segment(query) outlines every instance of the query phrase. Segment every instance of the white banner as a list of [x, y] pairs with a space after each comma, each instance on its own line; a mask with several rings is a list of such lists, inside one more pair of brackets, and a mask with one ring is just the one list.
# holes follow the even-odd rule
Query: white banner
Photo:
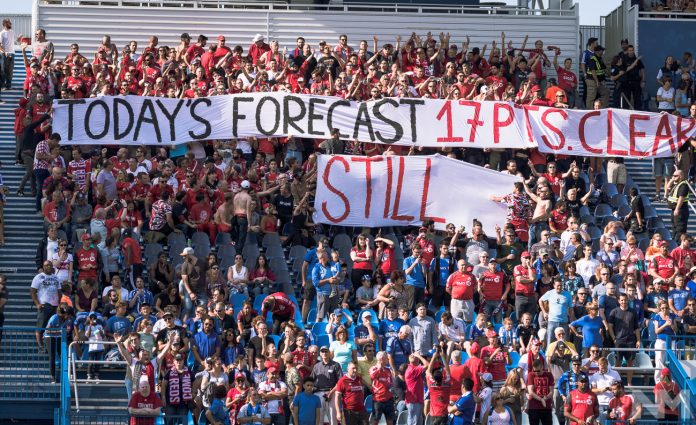
[[672, 156], [685, 141], [696, 133], [696, 122], [692, 119], [652, 113], [609, 109], [594, 111], [574, 110], [526, 105], [522, 106], [504, 102], [453, 101], [409, 98], [389, 98], [367, 102], [353, 102], [337, 97], [301, 95], [277, 92], [229, 95], [191, 99], [171, 99], [133, 96], [54, 101], [54, 130], [62, 136], [61, 144], [178, 144], [199, 140], [281, 136], [293, 135], [297, 137], [327, 139], [334, 128], [340, 129], [342, 139], [388, 144], [440, 147], [540, 149], [544, 153], [589, 156], [654, 157]]
[[474, 218], [480, 219], [487, 234], [495, 235], [495, 224], [502, 226], [506, 222], [507, 206], [490, 200], [490, 195], [501, 196], [512, 192], [514, 184], [520, 178], [438, 155], [428, 156], [379, 156], [369, 157], [338, 155], [319, 155], [318, 162], [317, 191], [315, 201], [315, 221], [334, 225], [368, 227], [417, 225], [428, 219], [434, 220], [437, 229], [444, 229], [446, 222], [470, 227]]

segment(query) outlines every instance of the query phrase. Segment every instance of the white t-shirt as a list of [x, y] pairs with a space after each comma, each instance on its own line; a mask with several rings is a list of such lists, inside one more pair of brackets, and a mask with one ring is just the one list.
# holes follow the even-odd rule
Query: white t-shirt
[[[592, 388], [606, 388], [610, 387], [614, 381], [621, 381], [620, 375], [615, 371], [608, 369], [607, 373], [603, 374], [599, 372], [592, 374], [589, 378], [590, 384]], [[601, 406], [606, 406], [613, 397], [613, 393], [609, 390], [601, 393], [596, 393], [598, 401]]]
[[49, 304], [56, 307], [59, 305], [60, 297], [60, 281], [56, 275], [48, 275], [44, 273], [39, 273], [32, 279], [31, 288], [37, 290], [37, 297], [40, 304]]
[[449, 326], [447, 326], [442, 322], [438, 325], [440, 334], [444, 336], [449, 340], [453, 341], [458, 342], [466, 340], [466, 326], [463, 320], [459, 318], [453, 318], [453, 323]]
[[13, 29], [3, 29], [0, 33], [0, 44], [5, 52], [8, 53], [13, 54], [15, 50], [15, 43], [16, 37]]
[[69, 274], [69, 270], [70, 266], [73, 262], [73, 256], [69, 252], [64, 260], [60, 260], [60, 255], [56, 252], [51, 255], [49, 259], [54, 265], [55, 274], [60, 282], [72, 280]]
[[[288, 389], [285, 383], [279, 380], [272, 384], [268, 379], [258, 384], [258, 392], [273, 392], [284, 389]], [[278, 414], [280, 411], [282, 400], [272, 400], [267, 402], [267, 406], [269, 414]]]
[[658, 109], [675, 109], [674, 96], [675, 98], [675, 91], [674, 87], [670, 87], [670, 89], [666, 90], [662, 87], [660, 87], [657, 92], [658, 97], [671, 99], [671, 101], [662, 101], [658, 102]]

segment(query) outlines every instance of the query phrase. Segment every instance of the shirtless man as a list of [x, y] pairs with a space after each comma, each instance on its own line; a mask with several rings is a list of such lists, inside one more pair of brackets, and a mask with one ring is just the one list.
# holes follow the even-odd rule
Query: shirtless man
[[214, 221], [220, 233], [227, 233], [231, 231], [232, 227], [232, 222], [233, 202], [235, 195], [231, 192], [226, 192], [224, 198], [225, 202], [219, 206], [214, 215]]
[[252, 199], [249, 193], [250, 183], [247, 179], [241, 182], [241, 189], [235, 196], [233, 200], [233, 207], [235, 228], [237, 237], [236, 245], [240, 250], [244, 247], [246, 240], [249, 224], [251, 220], [252, 211], [251, 204]]
[[551, 199], [553, 195], [549, 184], [542, 184], [542, 179], [540, 178], [538, 182], [538, 194], [533, 193], [525, 183], [525, 191], [530, 198], [536, 205], [532, 217], [530, 221], [528, 249], [530, 252], [532, 245], [538, 241], [537, 237], [537, 233], [540, 233], [544, 229], [548, 230], [548, 218], [552, 210], [552, 203]]

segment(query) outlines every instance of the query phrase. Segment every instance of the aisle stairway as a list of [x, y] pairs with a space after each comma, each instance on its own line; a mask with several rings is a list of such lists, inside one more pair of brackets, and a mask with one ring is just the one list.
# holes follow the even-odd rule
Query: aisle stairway
[[[9, 189], [4, 210], [4, 225], [5, 245], [0, 248], [0, 272], [7, 276], [9, 299], [5, 309], [5, 327], [34, 327], [36, 322], [36, 312], [30, 299], [29, 288], [36, 271], [34, 259], [36, 246], [43, 234], [42, 219], [35, 213], [35, 204], [27, 185], [27, 197], [19, 197], [15, 194], [20, 180], [24, 174], [24, 168], [15, 164], [14, 111], [22, 94], [21, 88], [25, 77], [25, 70], [21, 62], [21, 53], [17, 53], [12, 86], [16, 89], [9, 91], [2, 90], [1, 97], [6, 103], [0, 105], [0, 159], [3, 165], [0, 171], [5, 186]], [[59, 395], [59, 386], [50, 384], [47, 354], [38, 352], [32, 330], [5, 330], [5, 337], [0, 345], [0, 422], [7, 418], [44, 418], [48, 412], [52, 418], [52, 409], [58, 405]]]
[[[655, 196], [655, 186], [653, 174], [652, 160], [646, 159], [641, 160], [633, 159], [627, 159], [625, 162], [628, 173], [640, 189], [641, 194], [647, 195], [652, 200]], [[658, 215], [662, 220], [667, 229], [672, 230], [671, 221], [671, 216], [672, 212], [668, 209], [665, 202], [656, 203], [651, 201]], [[688, 226], [688, 233], [691, 235], [696, 235], [696, 215], [691, 210]], [[692, 203], [696, 201], [692, 198]]]

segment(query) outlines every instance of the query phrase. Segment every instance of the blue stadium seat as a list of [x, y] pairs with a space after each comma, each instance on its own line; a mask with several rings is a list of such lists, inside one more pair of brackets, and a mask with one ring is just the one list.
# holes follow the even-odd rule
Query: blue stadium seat
[[321, 347], [326, 346], [328, 347], [330, 344], [329, 336], [325, 334], [324, 335], [320, 335], [316, 336], [315, 341], [317, 346]]
[[243, 305], [243, 304], [248, 298], [245, 294], [241, 294], [237, 293], [239, 294], [232, 294], [230, 297], [230, 302], [235, 310], [240, 309], [240, 311]]
[[280, 335], [276, 335], [272, 334], [270, 335], [269, 335], [273, 340], [276, 347], [277, 348], [279, 347], [279, 343], [281, 339], [281, 337]]
[[365, 398], [364, 403], [365, 407], [368, 413], [372, 413], [373, 409], [373, 399], [372, 395], [369, 395]]

